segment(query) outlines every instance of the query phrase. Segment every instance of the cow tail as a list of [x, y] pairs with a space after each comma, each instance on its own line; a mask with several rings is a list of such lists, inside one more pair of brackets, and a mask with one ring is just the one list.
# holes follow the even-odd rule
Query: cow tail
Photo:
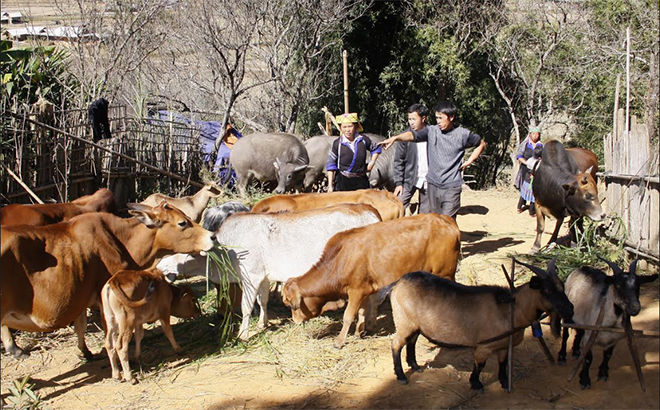
[[115, 281], [111, 281], [109, 282], [115, 296], [120, 300], [120, 302], [124, 305], [132, 309], [140, 308], [141, 307], [148, 303], [151, 296], [156, 290], [156, 282], [153, 280], [150, 281], [147, 291], [145, 295], [142, 299], [135, 301], [131, 300], [125, 293], [119, 284]]

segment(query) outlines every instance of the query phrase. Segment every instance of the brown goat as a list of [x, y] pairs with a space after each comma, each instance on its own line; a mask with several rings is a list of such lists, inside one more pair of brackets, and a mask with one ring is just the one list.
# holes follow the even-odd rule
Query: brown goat
[[145, 199], [140, 204], [152, 206], [157, 206], [163, 201], [167, 201], [167, 203], [177, 208], [196, 223], [200, 223], [202, 219], [203, 213], [207, 206], [210, 199], [219, 197], [223, 192], [215, 183], [211, 182], [206, 184], [203, 188], [193, 195], [179, 198], [172, 198], [160, 193], [156, 193], [152, 194]]
[[[407, 351], [407, 362], [413, 371], [422, 371], [415, 358], [415, 345], [418, 337], [421, 333], [430, 341], [442, 347], [474, 347], [474, 368], [470, 378], [471, 389], [484, 391], [479, 376], [489, 356], [497, 352], [499, 363], [499, 380], [503, 388], [508, 388], [507, 369], [508, 337], [486, 343], [479, 343], [506, 333], [510, 328], [510, 309], [511, 297], [508, 289], [494, 286], [465, 286], [423, 271], [407, 273], [391, 286], [391, 303], [396, 332], [392, 340], [392, 353], [397, 380], [404, 384], [408, 383], [401, 364], [401, 352], [405, 344]], [[551, 261], [547, 271], [527, 265], [536, 275], [526, 284], [515, 289], [514, 327], [528, 326], [539, 317], [539, 312], [557, 309], [562, 316], [569, 318], [573, 315], [573, 307], [564, 292], [563, 284], [555, 272], [554, 261]], [[513, 334], [513, 342], [516, 346], [523, 340], [524, 329]], [[386, 287], [381, 295], [386, 294]]]
[[161, 271], [154, 269], [142, 271], [132, 271], [126, 270], [116, 273], [106, 284], [102, 290], [102, 299], [106, 328], [106, 335], [105, 346], [111, 363], [113, 379], [120, 379], [120, 373], [117, 364], [117, 357], [121, 362], [125, 380], [133, 384], [137, 383], [131, 372], [128, 357], [128, 345], [135, 331], [135, 359], [139, 358], [141, 353], [141, 341], [144, 333], [143, 324], [159, 320], [163, 331], [175, 351], [181, 349], [174, 337], [170, 324], [170, 314], [183, 318], [198, 317], [201, 313], [196, 297], [189, 286], [178, 287], [168, 283]]

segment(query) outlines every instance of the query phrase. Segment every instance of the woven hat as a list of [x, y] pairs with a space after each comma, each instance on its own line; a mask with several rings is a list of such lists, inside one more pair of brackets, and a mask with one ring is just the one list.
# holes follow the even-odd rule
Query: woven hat
[[541, 128], [537, 126], [534, 126], [529, 128], [529, 133], [541, 133]]
[[336, 120], [337, 124], [348, 123], [356, 123], [357, 125], [357, 132], [362, 132], [363, 128], [361, 124], [358, 119], [358, 114], [356, 113], [345, 113], [336, 116]]

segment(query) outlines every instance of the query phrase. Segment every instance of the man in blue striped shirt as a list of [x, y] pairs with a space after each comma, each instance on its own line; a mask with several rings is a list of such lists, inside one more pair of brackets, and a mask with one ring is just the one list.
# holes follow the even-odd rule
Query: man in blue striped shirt
[[[460, 198], [463, 182], [462, 171], [472, 164], [482, 153], [486, 145], [480, 136], [462, 127], [455, 127], [454, 122], [457, 116], [457, 109], [452, 103], [442, 101], [436, 105], [435, 110], [437, 125], [429, 126], [417, 131], [411, 130], [387, 139], [379, 144], [387, 149], [395, 142], [416, 142], [427, 141], [428, 171], [426, 178], [428, 185], [428, 195], [431, 212], [448, 215], [455, 219], [460, 206]], [[464, 161], [465, 150], [472, 147], [476, 147], [468, 159]]]

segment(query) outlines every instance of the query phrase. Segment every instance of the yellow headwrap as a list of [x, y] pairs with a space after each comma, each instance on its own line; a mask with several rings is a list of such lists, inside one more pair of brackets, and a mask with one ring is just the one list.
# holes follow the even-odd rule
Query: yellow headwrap
[[337, 124], [348, 123], [356, 123], [357, 125], [357, 132], [362, 132], [363, 128], [358, 119], [358, 114], [356, 113], [344, 113], [346, 114], [341, 114], [337, 116], [336, 115], [336, 120]]

